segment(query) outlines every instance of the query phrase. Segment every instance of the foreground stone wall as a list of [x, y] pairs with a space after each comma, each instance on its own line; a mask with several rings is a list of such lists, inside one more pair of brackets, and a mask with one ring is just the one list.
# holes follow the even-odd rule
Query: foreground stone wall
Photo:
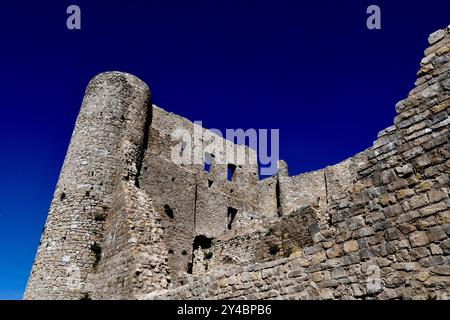
[[[115, 72], [98, 75], [89, 84], [57, 187], [25, 295], [25, 299], [199, 299], [241, 298], [326, 299], [448, 299], [450, 292], [450, 199], [449, 195], [450, 149], [449, 139], [450, 73], [450, 29], [433, 32], [420, 69], [416, 85], [407, 98], [396, 105], [397, 115], [392, 126], [380, 132], [372, 147], [334, 166], [296, 176], [289, 176], [287, 164], [280, 160], [277, 175], [259, 181], [255, 152], [243, 146], [237, 146], [208, 130], [198, 129], [193, 122], [152, 105], [148, 88], [144, 83], [131, 75]], [[173, 162], [172, 153], [179, 143], [172, 136], [175, 129], [184, 129], [198, 139], [203, 147], [212, 141], [224, 150], [216, 153], [209, 169], [205, 171], [202, 153], [200, 162], [184, 164]], [[217, 161], [230, 149], [243, 151], [251, 161], [241, 166], [236, 158], [221, 162]], [[235, 170], [231, 180], [227, 179], [227, 164], [232, 164]], [[185, 153], [184, 147], [175, 152]]]
[[[252, 231], [245, 227], [243, 227], [234, 234], [225, 234], [217, 239], [214, 239], [209, 247], [203, 249], [196, 262], [200, 264], [199, 268], [202, 272], [209, 271], [221, 270], [225, 267], [234, 266], [245, 266], [255, 263], [275, 260], [280, 258], [287, 257], [314, 242], [313, 238], [318, 230], [319, 224], [319, 219], [316, 210], [310, 207], [304, 207], [278, 219], [271, 219], [265, 220], [261, 223], [253, 226]], [[201, 268], [202, 264], [205, 268]]]

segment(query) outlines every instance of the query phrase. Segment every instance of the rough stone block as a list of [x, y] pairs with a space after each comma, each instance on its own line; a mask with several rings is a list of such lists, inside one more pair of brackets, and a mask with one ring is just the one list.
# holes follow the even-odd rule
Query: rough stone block
[[386, 217], [391, 218], [397, 216], [403, 212], [403, 209], [401, 205], [397, 204], [392, 206], [391, 206], [384, 209], [384, 214], [385, 212]]
[[429, 240], [432, 242], [440, 240], [446, 238], [447, 236], [443, 228], [439, 226], [435, 227], [430, 228], [428, 233], [429, 235]]
[[409, 203], [412, 209], [416, 209], [424, 206], [428, 204], [428, 198], [426, 194], [422, 194], [413, 197], [409, 199]]
[[431, 244], [430, 246], [431, 252], [434, 255], [441, 255], [443, 254], [443, 250], [442, 249], [439, 245], [435, 244]]
[[325, 251], [320, 251], [322, 252], [318, 252], [313, 255], [312, 258], [311, 262], [314, 264], [318, 264], [326, 260], [327, 259]]
[[315, 282], [319, 282], [323, 280], [324, 280], [324, 276], [322, 272], [315, 272], [311, 275], [311, 279]]
[[441, 200], [448, 198], [448, 196], [446, 192], [442, 190], [431, 190], [428, 192], [428, 196], [430, 203], [438, 202]]
[[386, 229], [385, 236], [386, 240], [389, 241], [398, 239], [400, 235], [398, 229], [396, 228], [391, 228], [387, 230]]
[[392, 266], [393, 268], [397, 270], [408, 271], [416, 271], [420, 269], [420, 267], [419, 263], [415, 262], [402, 262], [400, 263], [394, 263]]
[[356, 239], [363, 237], [366, 237], [374, 234], [374, 231], [372, 227], [363, 227], [353, 232], [353, 238]]
[[415, 278], [422, 282], [426, 281], [430, 276], [429, 272], [425, 271], [423, 271], [419, 272], [415, 277], [417, 277]]
[[348, 253], [350, 252], [354, 252], [358, 250], [359, 249], [358, 242], [354, 240], [349, 240], [351, 241], [348, 241], [343, 244], [343, 248], [344, 252]]
[[435, 273], [434, 274], [446, 276], [450, 276], [450, 265], [438, 265], [440, 266], [433, 267], [431, 268], [431, 272]]
[[338, 257], [341, 255], [341, 246], [338, 244], [336, 244], [326, 251], [327, 258], [328, 257], [330, 259]]
[[418, 247], [426, 245], [429, 243], [429, 239], [426, 233], [427, 232], [420, 231], [416, 231], [409, 236], [410, 242], [412, 247]]
[[396, 247], [394, 243], [390, 242], [385, 242], [378, 246], [378, 248], [377, 248], [380, 255], [383, 256], [383, 257], [396, 252]]
[[347, 276], [347, 273], [345, 269], [343, 268], [336, 268], [332, 270], [331, 276], [333, 279], [337, 279], [342, 278]]
[[406, 164], [402, 166], [400, 166], [395, 168], [395, 170], [400, 177], [405, 177], [410, 175], [413, 171], [413, 166], [410, 164]]
[[349, 239], [350, 239], [350, 238], [352, 234], [350, 231], [344, 231], [340, 233], [336, 236], [336, 243], [341, 243]]
[[425, 217], [436, 213], [442, 211], [446, 210], [448, 207], [446, 203], [442, 201], [434, 204], [432, 204], [419, 210], [420, 214]]
[[376, 256], [374, 251], [371, 249], [364, 249], [360, 251], [360, 257], [362, 261], [368, 260], [371, 259]]
[[403, 225], [399, 225], [398, 228], [404, 235], [406, 235], [418, 229], [413, 225], [409, 224], [401, 224]]
[[[450, 286], [450, 210], [449, 187], [450, 154], [449, 143], [450, 38], [449, 29], [434, 32], [429, 39], [431, 46], [421, 63], [420, 78], [407, 98], [396, 105], [397, 115], [392, 126], [380, 132], [374, 146], [347, 160], [323, 170], [297, 176], [288, 176], [287, 164], [281, 164], [279, 174], [258, 182], [256, 160], [252, 169], [237, 166], [235, 179], [227, 182], [225, 169], [214, 163], [208, 174], [201, 168], [168, 164], [173, 141], [168, 138], [175, 127], [192, 128], [191, 122], [151, 105], [148, 87], [126, 74], [113, 73], [104, 81], [93, 81], [81, 111], [75, 135], [65, 162], [70, 170], [64, 169], [57, 187], [48, 222], [48, 227], [64, 226], [65, 221], [71, 221], [63, 231], [49, 228], [45, 231], [26, 293], [26, 298], [36, 298], [41, 291], [45, 298], [80, 298], [81, 293], [74, 294], [65, 286], [67, 265], [73, 262], [81, 267], [83, 286], [94, 293], [93, 298], [128, 298], [151, 292], [156, 298], [197, 299], [362, 298], [371, 299], [426, 298], [428, 293], [438, 291], [442, 295]], [[88, 247], [106, 238], [99, 265], [93, 268], [94, 255]], [[238, 211], [232, 229], [226, 218], [228, 205]], [[194, 237], [206, 234], [213, 240], [198, 247]], [[101, 224], [92, 218], [99, 213], [108, 212], [107, 223]], [[169, 202], [174, 206], [174, 218], [160, 211]], [[109, 156], [99, 161], [90, 157], [100, 150]], [[279, 254], [271, 254], [267, 247], [275, 245], [282, 249]], [[191, 261], [195, 262], [192, 275], [186, 274], [186, 266]], [[119, 190], [113, 194], [100, 192], [99, 183], [105, 183], [102, 190]], [[206, 258], [206, 250], [214, 254]], [[269, 224], [273, 230], [267, 233]]]
[[430, 190], [433, 186], [433, 182], [428, 180], [422, 182], [418, 185], [416, 186], [415, 190], [418, 192], [422, 192]]
[[445, 260], [443, 256], [431, 256], [429, 257], [420, 259], [419, 261], [420, 265], [426, 268], [432, 267], [433, 266], [440, 265], [445, 263]]
[[351, 265], [357, 263], [360, 261], [360, 256], [357, 254], [351, 254], [343, 257], [342, 267], [343, 266]]
[[429, 166], [431, 164], [431, 160], [429, 156], [426, 154], [415, 159], [414, 163], [417, 168], [423, 168]]

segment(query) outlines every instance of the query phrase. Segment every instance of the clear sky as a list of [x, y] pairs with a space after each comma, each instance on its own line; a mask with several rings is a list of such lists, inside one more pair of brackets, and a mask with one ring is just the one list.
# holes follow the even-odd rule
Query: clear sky
[[[0, 95], [0, 299], [20, 299], [26, 284], [51, 199], [87, 82], [97, 73], [110, 70], [126, 71], [135, 74], [150, 85], [156, 105], [194, 120], [202, 120], [205, 127], [224, 128], [280, 128], [281, 157], [288, 162], [291, 175], [335, 164], [370, 146], [380, 130], [392, 124], [395, 103], [404, 98], [413, 87], [417, 70], [430, 33], [450, 24], [450, 1], [370, 1], [358, 0], [326, 1], [198, 0], [184, 1], [79, 1], [35, 1], [2, 1], [0, 12]], [[382, 30], [367, 30], [366, 25], [366, 9], [372, 3], [381, 7]], [[66, 9], [72, 3], [81, 7], [81, 30], [66, 29]]]

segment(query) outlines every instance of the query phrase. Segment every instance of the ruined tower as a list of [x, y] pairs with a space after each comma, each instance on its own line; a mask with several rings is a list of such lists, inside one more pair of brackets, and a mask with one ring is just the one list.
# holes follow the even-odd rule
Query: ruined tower
[[[393, 125], [380, 132], [372, 147], [338, 164], [316, 171], [290, 177], [287, 163], [279, 161], [277, 175], [260, 180], [255, 151], [222, 138], [215, 133], [153, 105], [148, 87], [140, 80], [128, 74], [116, 72], [101, 73], [89, 83], [57, 186], [25, 294], [25, 299], [203, 299], [207, 298], [290, 299], [448, 299], [450, 294], [450, 178], [449, 108], [450, 104], [450, 28], [431, 34], [414, 89], [396, 105], [397, 113]], [[201, 162], [181, 163], [173, 162], [173, 152], [182, 155], [197, 138], [201, 145], [213, 145], [224, 152], [200, 154]], [[180, 145], [173, 137], [178, 128], [193, 138]], [[225, 156], [229, 150], [246, 155], [246, 163]]]

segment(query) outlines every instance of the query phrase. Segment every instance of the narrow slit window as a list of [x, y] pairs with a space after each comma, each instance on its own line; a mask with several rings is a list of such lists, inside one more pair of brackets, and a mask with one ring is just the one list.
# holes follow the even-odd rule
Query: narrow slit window
[[228, 164], [227, 169], [227, 180], [229, 181], [233, 181], [234, 179], [234, 175], [236, 170], [236, 166], [233, 164]]
[[279, 181], [277, 181], [276, 186], [276, 194], [277, 210], [278, 216], [282, 216], [282, 208], [280, 196], [280, 190]]
[[237, 209], [230, 207], [228, 207], [228, 211], [227, 216], [228, 225], [227, 226], [230, 231], [232, 229], [232, 225], [238, 211]]

